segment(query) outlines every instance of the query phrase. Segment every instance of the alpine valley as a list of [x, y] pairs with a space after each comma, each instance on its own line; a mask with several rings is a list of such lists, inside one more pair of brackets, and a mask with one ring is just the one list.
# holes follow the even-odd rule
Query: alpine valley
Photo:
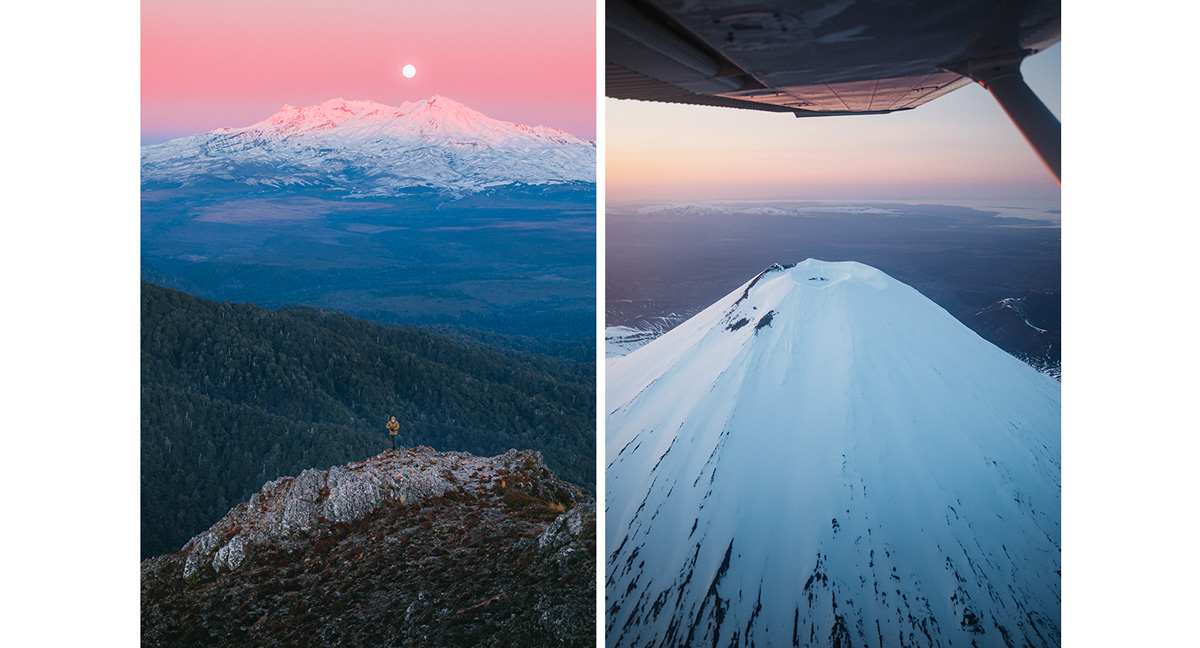
[[576, 341], [594, 337], [595, 253], [595, 145], [558, 129], [497, 121], [443, 96], [393, 107], [371, 101], [332, 100], [308, 108], [287, 106], [258, 123], [243, 128], [223, 128], [142, 148], [142, 278], [203, 297], [272, 307], [302, 305], [331, 309], [382, 322], [412, 325], [449, 325], [541, 340]]
[[1060, 384], [983, 339], [914, 289], [865, 264], [809, 260], [792, 266], [773, 265], [689, 320], [627, 355], [607, 360], [606, 628], [608, 646], [1060, 646]]

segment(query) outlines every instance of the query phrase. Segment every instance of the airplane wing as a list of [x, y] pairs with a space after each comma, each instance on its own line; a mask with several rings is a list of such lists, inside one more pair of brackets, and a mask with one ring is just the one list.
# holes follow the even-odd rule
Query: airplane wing
[[820, 0], [805, 2], [774, 0], [606, 0], [606, 93], [607, 97], [785, 112], [800, 116], [879, 114], [911, 109], [975, 81], [991, 91], [1058, 179], [1061, 125], [1024, 83], [1019, 71], [1020, 60], [1059, 42], [1061, 9], [1059, 0]]

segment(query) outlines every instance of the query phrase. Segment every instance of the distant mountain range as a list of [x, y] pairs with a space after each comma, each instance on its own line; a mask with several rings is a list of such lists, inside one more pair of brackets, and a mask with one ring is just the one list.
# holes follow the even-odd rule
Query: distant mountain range
[[275, 115], [243, 128], [223, 128], [142, 148], [142, 182], [192, 185], [212, 180], [252, 185], [319, 187], [335, 189], [351, 196], [394, 196], [406, 190], [426, 188], [469, 193], [503, 185], [535, 185], [596, 182], [596, 144], [555, 128], [523, 125], [495, 120], [449, 98], [436, 95], [429, 99], [393, 107], [373, 101], [333, 99], [308, 108], [285, 105]]
[[772, 266], [694, 317], [633, 352], [607, 361], [606, 498], [607, 643], [610, 647], [645, 646], [1060, 646], [1061, 385], [987, 342], [914, 289], [867, 265], [810, 260], [791, 266]]

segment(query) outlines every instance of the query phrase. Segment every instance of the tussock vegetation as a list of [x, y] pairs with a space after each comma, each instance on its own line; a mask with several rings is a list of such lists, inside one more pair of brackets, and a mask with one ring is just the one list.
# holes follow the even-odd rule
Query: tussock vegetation
[[181, 579], [182, 557], [164, 556], [142, 563], [142, 646], [191, 646], [523, 646], [532, 648], [594, 645], [595, 583], [595, 526], [591, 500], [579, 504], [588, 508], [581, 534], [564, 547], [539, 548], [537, 538], [557, 516], [537, 508], [515, 513], [490, 494], [455, 499], [434, 497], [416, 506], [387, 505], [352, 523], [321, 524], [293, 547], [257, 546], [240, 570], [215, 572], [207, 567], [190, 580]]

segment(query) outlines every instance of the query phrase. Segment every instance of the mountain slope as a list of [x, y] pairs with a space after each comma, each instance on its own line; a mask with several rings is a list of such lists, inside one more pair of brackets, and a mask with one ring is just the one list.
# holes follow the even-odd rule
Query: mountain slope
[[985, 341], [920, 294], [867, 265], [809, 261], [790, 267], [774, 266], [698, 315], [628, 356], [609, 360], [607, 377], [607, 622], [609, 646], [686, 645], [924, 646], [929, 645], [1058, 645], [1060, 588], [1060, 385]]
[[273, 480], [178, 552], [142, 562], [142, 646], [508, 646], [555, 647], [594, 645], [595, 593], [595, 504], [590, 495], [552, 476], [536, 452], [509, 452], [491, 459], [419, 448], [386, 451], [365, 461]]
[[563, 131], [543, 126], [532, 127], [493, 119], [450, 99], [436, 95], [430, 99], [392, 107], [372, 101], [334, 99], [318, 105], [300, 108], [287, 105], [269, 118], [244, 128], [224, 128], [142, 148], [142, 183], [177, 183], [188, 185], [211, 180], [270, 186], [291, 185], [334, 188], [353, 196], [386, 196], [421, 187], [470, 193], [493, 186], [511, 184], [595, 183], [595, 145]]
[[430, 445], [487, 456], [517, 447], [541, 451], [556, 474], [588, 488], [594, 483], [594, 365], [562, 363], [546, 357], [473, 348], [438, 335], [375, 324], [336, 313], [296, 307], [275, 312], [245, 304], [217, 303], [143, 282], [142, 288], [141, 431], [142, 557], [175, 550], [267, 480], [310, 467], [325, 467], [367, 457], [389, 446], [384, 424], [393, 414], [401, 423], [399, 442], [404, 445]]

